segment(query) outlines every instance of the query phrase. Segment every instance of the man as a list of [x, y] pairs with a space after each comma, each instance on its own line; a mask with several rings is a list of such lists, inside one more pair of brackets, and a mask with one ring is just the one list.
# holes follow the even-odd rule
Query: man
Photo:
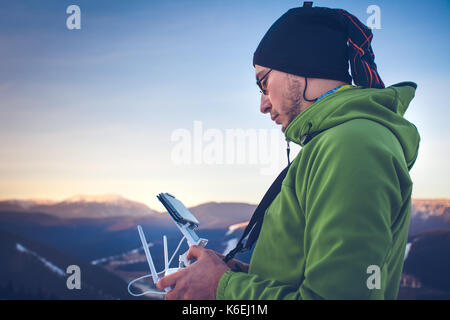
[[[263, 38], [254, 55], [254, 63], [258, 86], [262, 92], [260, 112], [270, 114], [272, 120], [281, 125], [287, 140], [301, 145], [302, 149], [281, 177], [277, 190], [262, 214], [263, 220], [252, 225], [247, 240], [257, 241], [249, 266], [232, 259], [225, 263], [220, 255], [210, 250], [192, 246], [187, 257], [198, 259], [191, 266], [158, 282], [157, 287], [176, 286], [165, 298], [173, 299], [393, 299], [397, 297], [402, 270], [410, 217], [412, 182], [409, 175], [418, 153], [419, 135], [415, 126], [402, 117], [414, 95], [416, 85], [410, 81], [385, 88], [378, 74], [370, 44], [373, 33], [354, 16], [343, 10], [306, 6], [290, 10], [274, 23]], [[243, 247], [242, 240], [231, 256]], [[348, 73], [348, 62], [351, 67], [352, 77]], [[350, 85], [352, 78], [357, 86]]]

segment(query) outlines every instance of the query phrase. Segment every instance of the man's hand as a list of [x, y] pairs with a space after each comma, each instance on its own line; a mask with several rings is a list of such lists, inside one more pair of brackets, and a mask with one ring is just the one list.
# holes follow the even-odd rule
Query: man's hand
[[156, 287], [160, 290], [170, 286], [174, 286], [173, 290], [166, 294], [165, 298], [168, 300], [183, 299], [192, 300], [201, 299], [203, 300], [216, 299], [216, 293], [219, 281], [223, 274], [230, 269], [214, 251], [210, 250], [195, 245], [190, 247], [187, 257], [188, 260], [198, 259], [197, 261], [185, 268], [177, 272], [163, 278], [157, 282]]

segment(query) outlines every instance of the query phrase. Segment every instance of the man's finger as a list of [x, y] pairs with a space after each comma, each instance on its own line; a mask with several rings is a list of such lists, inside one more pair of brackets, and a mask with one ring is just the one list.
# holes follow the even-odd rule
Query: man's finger
[[176, 283], [180, 276], [180, 272], [183, 270], [181, 270], [177, 272], [164, 277], [157, 282], [156, 285], [157, 289], [162, 290], [167, 287], [173, 286]]
[[186, 290], [186, 282], [182, 280], [184, 279], [179, 279], [175, 285], [175, 287], [165, 295], [165, 300], [178, 300], [183, 298], [183, 292], [187, 291]]
[[179, 299], [179, 290], [178, 290], [175, 288], [169, 292], [165, 295], [165, 300], [175, 300]]
[[190, 247], [187, 255], [187, 259], [190, 260], [197, 259], [207, 250], [202, 247], [195, 245], [194, 245]]

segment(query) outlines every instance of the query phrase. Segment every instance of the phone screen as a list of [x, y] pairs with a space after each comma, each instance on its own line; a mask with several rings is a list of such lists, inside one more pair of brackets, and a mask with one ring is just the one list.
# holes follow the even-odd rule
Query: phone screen
[[163, 204], [168, 204], [172, 210], [168, 210], [171, 215], [175, 215], [174, 219], [180, 222], [184, 223], [188, 222], [194, 224], [198, 226], [199, 222], [186, 207], [185, 207], [183, 203], [171, 195], [166, 193], [164, 194], [159, 194], [163, 201], [164, 200]]

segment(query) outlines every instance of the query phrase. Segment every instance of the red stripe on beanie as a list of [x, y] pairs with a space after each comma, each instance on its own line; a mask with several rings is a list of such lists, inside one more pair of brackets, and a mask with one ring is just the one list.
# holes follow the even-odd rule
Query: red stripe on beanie
[[373, 37], [372, 31], [362, 23], [353, 15], [342, 9], [337, 10], [341, 15], [341, 20], [347, 30], [347, 33], [349, 45], [349, 58], [351, 69], [352, 78], [356, 85], [371, 88], [384, 88], [385, 86], [380, 76], [377, 71], [377, 67], [374, 60], [375, 57], [371, 45], [371, 41]]

